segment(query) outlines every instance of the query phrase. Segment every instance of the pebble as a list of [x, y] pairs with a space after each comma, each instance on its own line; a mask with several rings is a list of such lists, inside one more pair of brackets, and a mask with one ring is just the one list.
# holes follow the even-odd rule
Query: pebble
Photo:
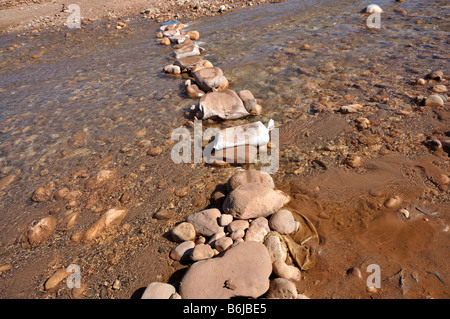
[[256, 100], [250, 90], [240, 90], [238, 94], [242, 101], [243, 101], [245, 109], [250, 113], [256, 108], [257, 104]]
[[181, 69], [180, 67], [176, 65], [170, 64], [171, 65], [166, 65], [163, 69], [163, 70], [165, 73], [174, 74], [181, 74]]
[[385, 204], [384, 202], [385, 207], [389, 208], [393, 208], [398, 206], [401, 205], [402, 201], [402, 199], [398, 196], [397, 195], [395, 196], [390, 198], [386, 200]]
[[65, 267], [59, 269], [45, 282], [44, 286], [44, 290], [47, 291], [55, 291], [60, 282], [67, 278], [71, 273], [66, 271]]
[[280, 238], [276, 235], [272, 234], [269, 233], [266, 237], [264, 241], [264, 244], [267, 248], [269, 252], [270, 257], [273, 263], [276, 260], [280, 260], [285, 261], [287, 257], [287, 248], [285, 243], [281, 242]]
[[215, 249], [216, 249], [220, 252], [222, 252], [229, 248], [233, 243], [233, 239], [229, 237], [225, 237], [225, 236], [216, 240], [214, 244]]
[[273, 268], [274, 272], [278, 277], [291, 280], [297, 281], [301, 279], [301, 273], [300, 269], [292, 265], [288, 265], [285, 261], [278, 259], [273, 262]]
[[348, 114], [355, 113], [362, 110], [363, 107], [359, 104], [351, 104], [353, 105], [348, 105], [340, 107], [339, 112], [343, 113], [344, 114]]
[[39, 187], [34, 191], [32, 196], [32, 200], [36, 202], [43, 202], [47, 201], [51, 198], [52, 190], [48, 188], [43, 187]]
[[187, 222], [183, 222], [179, 224], [172, 230], [171, 235], [173, 240], [177, 242], [188, 241], [192, 241], [195, 239], [196, 233], [195, 229], [193, 225]]
[[213, 257], [214, 255], [214, 251], [210, 245], [204, 244], [198, 244], [200, 245], [196, 245], [192, 251], [192, 252], [190, 257], [192, 261], [198, 261], [208, 259]]
[[185, 241], [172, 249], [169, 255], [171, 259], [182, 262], [190, 260], [190, 256], [194, 247], [195, 247], [195, 243], [192, 241]]
[[22, 242], [22, 247], [29, 247], [34, 248], [42, 244], [48, 240], [53, 234], [55, 230], [57, 223], [57, 218], [52, 215], [45, 217], [40, 220], [33, 226], [29, 227]]
[[296, 229], [296, 223], [294, 217], [290, 211], [285, 209], [282, 209], [272, 215], [269, 220], [269, 224], [270, 228], [280, 233], [281, 234], [289, 234], [295, 231]]
[[248, 228], [249, 228], [249, 222], [246, 220], [235, 220], [228, 224], [227, 228], [228, 232], [233, 232], [239, 230], [244, 230]]
[[155, 213], [154, 212], [153, 218], [157, 219], [158, 220], [167, 220], [173, 218], [174, 214], [175, 213], [171, 210], [167, 210], [163, 209]]
[[225, 231], [223, 227], [219, 226], [218, 222], [218, 218], [221, 216], [221, 212], [216, 208], [214, 208], [205, 210], [192, 214], [187, 217], [187, 222], [191, 223], [195, 227], [196, 233], [202, 235], [207, 236], [211, 236], [216, 233]]
[[196, 41], [200, 39], [200, 35], [198, 31], [188, 31], [187, 34], [191, 40]]
[[2, 190], [9, 186], [15, 179], [17, 177], [14, 175], [9, 175], [0, 179], [0, 190]]
[[447, 92], [447, 87], [444, 85], [435, 85], [433, 88], [433, 92], [438, 93], [443, 93]]
[[426, 80], [422, 78], [418, 78], [416, 81], [416, 84], [419, 85], [424, 85], [426, 84]]
[[442, 80], [443, 76], [444, 76], [443, 71], [434, 71], [427, 74], [427, 78], [438, 81]]
[[161, 154], [162, 154], [163, 150], [163, 148], [161, 147], [153, 147], [155, 148], [151, 148], [147, 151], [147, 155], [152, 156], [152, 157], [157, 156]]
[[230, 214], [222, 214], [219, 219], [219, 225], [223, 227], [228, 226], [233, 220], [233, 216]]
[[239, 229], [234, 231], [230, 234], [230, 238], [233, 240], [235, 240], [243, 238], [245, 235], [245, 230], [243, 229]]
[[102, 234], [105, 230], [109, 230], [119, 225], [128, 213], [127, 209], [112, 208], [106, 212], [93, 224], [87, 229], [83, 235], [82, 239], [81, 239], [83, 243], [88, 244], [92, 242]]
[[141, 298], [142, 299], [169, 299], [176, 291], [175, 287], [169, 284], [165, 283], [158, 282], [154, 282], [150, 284], [149, 284], [145, 290]]
[[269, 290], [267, 296], [267, 298], [272, 299], [296, 299], [298, 295], [297, 290], [294, 283], [291, 281], [287, 279], [281, 278], [277, 278], [271, 281]]
[[409, 218], [410, 217], [410, 213], [406, 208], [402, 208], [398, 211], [406, 218]]
[[438, 95], [430, 95], [430, 96], [426, 98], [425, 102], [425, 106], [436, 107], [440, 107], [444, 105], [444, 102], [442, 98]]

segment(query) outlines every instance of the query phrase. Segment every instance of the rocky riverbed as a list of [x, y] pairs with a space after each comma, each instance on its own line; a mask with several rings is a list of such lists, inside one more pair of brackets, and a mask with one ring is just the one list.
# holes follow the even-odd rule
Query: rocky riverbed
[[[246, 182], [258, 174], [262, 163], [218, 166], [201, 163], [177, 164], [171, 160], [173, 130], [182, 127], [192, 131], [196, 114], [191, 108], [201, 96], [190, 97], [187, 88], [202, 79], [164, 72], [163, 67], [174, 64], [172, 45], [162, 46], [155, 34], [160, 25], [142, 14], [132, 18], [94, 22], [80, 30], [55, 30], [14, 34], [1, 38], [2, 60], [0, 174], [0, 297], [5, 298], [137, 298], [153, 296], [152, 287], [164, 288], [166, 297], [193, 297], [202, 290], [194, 285], [198, 275], [211, 272], [225, 277], [220, 290], [207, 293], [219, 297], [241, 295], [253, 297], [310, 298], [448, 298], [449, 153], [448, 68], [448, 32], [442, 23], [449, 11], [439, 0], [431, 5], [412, 0], [404, 2], [381, 1], [383, 29], [367, 29], [359, 3], [331, 4], [327, 1], [311, 7], [299, 1], [289, 1], [197, 20], [182, 19], [187, 31], [196, 31], [203, 58], [222, 71], [232, 91], [250, 90], [261, 112], [241, 119], [204, 119], [203, 128], [214, 127], [221, 129], [272, 119], [280, 133], [276, 147], [279, 152], [279, 171], [248, 186], [232, 182], [244, 173]], [[244, 286], [221, 269], [237, 266], [233, 261], [245, 257], [245, 251], [265, 265]], [[381, 289], [368, 289], [366, 283], [372, 264], [381, 266]], [[274, 207], [253, 209], [254, 205], [269, 202], [265, 192], [283, 197]], [[67, 287], [71, 274], [67, 269], [80, 270], [81, 287]], [[214, 229], [206, 233], [197, 220], [210, 215]], [[305, 266], [305, 251], [310, 262]]]

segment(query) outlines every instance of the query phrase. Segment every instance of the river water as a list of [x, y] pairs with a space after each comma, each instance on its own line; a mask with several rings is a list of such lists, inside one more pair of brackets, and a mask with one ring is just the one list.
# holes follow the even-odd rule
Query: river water
[[[199, 164], [180, 176], [169, 162], [168, 155], [151, 165], [157, 169], [145, 172], [146, 156], [138, 157], [149, 146], [167, 146], [172, 130], [186, 124], [185, 110], [197, 102], [184, 96], [183, 78], [164, 75], [161, 68], [172, 61], [170, 47], [160, 46], [155, 37], [158, 26], [155, 22], [131, 16], [126, 27], [121, 30], [106, 28], [104, 22], [97, 22], [78, 30], [52, 30], [34, 33], [4, 35], [0, 40], [0, 178], [12, 176], [13, 181], [1, 189], [0, 241], [5, 245], [11, 244], [27, 225], [50, 209], [43, 204], [34, 205], [29, 198], [36, 188], [50, 182], [56, 183], [56, 188], [66, 185], [73, 189], [82, 188], [72, 177], [78, 169], [88, 176], [103, 165], [119, 169], [123, 166], [147, 174], [142, 180], [175, 180], [178, 186], [189, 185], [192, 178], [206, 176], [213, 180], [214, 169]], [[262, 103], [263, 115], [249, 119], [216, 123], [209, 120], [206, 125], [224, 127], [259, 120], [265, 123], [272, 117], [279, 127], [293, 118], [314, 116], [318, 106], [334, 110], [344, 104], [365, 103], [410, 112], [415, 109], [410, 82], [434, 70], [448, 70], [450, 19], [450, 10], [446, 1], [429, 1], [409, 0], [403, 3], [387, 0], [376, 2], [385, 10], [381, 15], [381, 29], [366, 28], [367, 15], [359, 13], [370, 1], [341, 1], [322, 0], [314, 1], [293, 0], [285, 2], [240, 10], [214, 17], [181, 22], [188, 24], [187, 29], [200, 31], [200, 43], [206, 50], [204, 57], [223, 70], [233, 90], [249, 89]], [[290, 140], [285, 144], [290, 153], [306, 155], [310, 147]], [[281, 161], [280, 173], [282, 177], [289, 163], [289, 159]], [[406, 15], [394, 10], [405, 9]]]

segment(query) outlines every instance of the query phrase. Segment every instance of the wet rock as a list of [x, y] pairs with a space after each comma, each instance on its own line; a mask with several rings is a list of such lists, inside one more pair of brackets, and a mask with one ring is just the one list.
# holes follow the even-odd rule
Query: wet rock
[[254, 169], [243, 171], [235, 174], [228, 180], [227, 185], [228, 192], [230, 192], [244, 184], [253, 183], [259, 183], [270, 188], [274, 189], [275, 185], [273, 180], [271, 176], [266, 172]]
[[402, 199], [398, 196], [396, 195], [391, 198], [387, 199], [385, 203], [384, 202], [385, 207], [390, 208], [394, 208], [400, 206], [402, 202]]
[[281, 234], [289, 234], [295, 231], [296, 229], [296, 223], [294, 217], [290, 211], [288, 210], [282, 209], [272, 214], [269, 220], [269, 224], [270, 228], [280, 233]]
[[374, 4], [371, 4], [366, 7], [365, 12], [372, 14], [373, 13], [382, 13], [383, 11], [378, 5]]
[[211, 208], [213, 209], [208, 209], [192, 214], [187, 217], [187, 221], [193, 225], [195, 229], [197, 234], [207, 236], [211, 236], [216, 233], [224, 231], [223, 227], [219, 226], [218, 222], [218, 218], [221, 216], [221, 212], [215, 208]]
[[174, 50], [174, 55], [176, 59], [179, 59], [194, 56], [200, 55], [200, 47], [196, 44], [192, 42], [188, 44], [186, 44]]
[[281, 278], [297, 281], [301, 279], [301, 274], [300, 269], [292, 265], [290, 265], [286, 264], [283, 260], [278, 259], [273, 262], [273, 269], [276, 275]]
[[[270, 258], [266, 248], [263, 244], [252, 242], [243, 242], [226, 250], [222, 256], [218, 256], [214, 258], [197, 262], [188, 269], [181, 281], [180, 286], [180, 294], [183, 299], [227, 299], [235, 296], [257, 298], [266, 292], [269, 287], [269, 277], [272, 271], [272, 266]], [[230, 289], [226, 282], [233, 283], [233, 289]]]
[[105, 230], [109, 230], [119, 225], [125, 217], [129, 210], [125, 209], [112, 208], [105, 213], [92, 225], [86, 231], [83, 235], [82, 239], [81, 239], [83, 243], [87, 244], [92, 242], [100, 236]]
[[172, 249], [169, 255], [172, 259], [177, 261], [184, 262], [190, 260], [190, 256], [194, 247], [195, 247], [195, 243], [192, 241], [185, 241]]
[[228, 79], [224, 76], [222, 76], [222, 83], [217, 89], [218, 91], [222, 91], [228, 89], [229, 85], [229, 83]]
[[69, 189], [67, 188], [63, 188], [57, 191], [53, 194], [53, 198], [56, 200], [61, 200], [65, 199], [65, 198], [69, 193]]
[[257, 183], [249, 183], [240, 186], [231, 192], [224, 201], [223, 208], [223, 212], [233, 215], [234, 218], [241, 219], [247, 219], [267, 216], [272, 214], [277, 211], [283, 206], [289, 202], [290, 198], [287, 194], [279, 190], [274, 190], [270, 187]]
[[167, 65], [163, 68], [163, 72], [171, 74], [181, 74], [181, 69], [180, 67], [176, 65], [170, 64], [171, 65]]
[[422, 78], [418, 78], [416, 81], [416, 84], [419, 85], [424, 85], [426, 84], [426, 80]]
[[150, 148], [147, 152], [147, 156], [148, 155], [153, 157], [161, 155], [163, 151], [163, 148], [161, 147], [152, 147], [154, 148]]
[[195, 99], [200, 98], [205, 95], [205, 92], [201, 90], [200, 89], [196, 84], [191, 84], [191, 80], [187, 80], [185, 83], [185, 85], [186, 93], [189, 98], [193, 98]]
[[230, 90], [224, 90], [222, 91], [210, 92], [201, 97], [199, 104], [199, 110], [200, 110], [202, 119], [215, 118], [217, 117], [223, 119], [236, 119], [244, 117], [250, 115], [245, 108], [242, 101], [239, 97], [234, 91]]
[[2, 190], [6, 188], [12, 183], [13, 183], [16, 177], [15, 175], [9, 175], [0, 179], [0, 190]]
[[71, 295], [72, 299], [81, 299], [87, 296], [89, 288], [87, 284], [85, 283], [81, 283], [80, 287], [74, 287], [71, 292]]
[[186, 43], [184, 42], [188, 43], [190, 40], [188, 36], [186, 35], [176, 35], [168, 38], [173, 43], [179, 43], [177, 44]]
[[214, 246], [219, 252], [222, 252], [229, 248], [233, 243], [233, 239], [229, 237], [225, 237], [225, 236], [216, 240]]
[[287, 248], [285, 243], [281, 241], [279, 237], [276, 234], [270, 233], [265, 237], [264, 244], [267, 248], [272, 262], [279, 260], [285, 261], [287, 257]]
[[187, 34], [191, 40], [196, 41], [200, 39], [200, 35], [198, 31], [187, 31]]
[[10, 264], [2, 264], [4, 265], [0, 265], [0, 275], [2, 275], [2, 273], [7, 271], [11, 269], [12, 269], [12, 265]]
[[425, 102], [425, 106], [436, 107], [442, 107], [444, 104], [444, 102], [442, 98], [438, 95], [430, 95], [430, 96], [426, 98]]
[[434, 71], [427, 74], [427, 78], [430, 79], [438, 81], [442, 80], [444, 75], [443, 72], [444, 71]]
[[200, 245], [196, 245], [192, 251], [191, 255], [190, 257], [192, 261], [198, 261], [208, 259], [213, 257], [214, 256], [214, 252], [210, 245], [204, 244], [198, 244]]
[[443, 93], [447, 92], [447, 87], [444, 85], [435, 85], [433, 88], [433, 92], [438, 93]]
[[188, 57], [176, 60], [173, 65], [179, 66], [183, 71], [187, 71], [191, 70], [194, 66], [204, 66], [207, 61], [205, 60], [200, 56], [190, 56], [192, 57]]
[[66, 267], [65, 269], [64, 267], [59, 269], [45, 282], [44, 286], [44, 290], [47, 291], [51, 292], [56, 290], [60, 282], [61, 282], [68, 277], [71, 273], [66, 271]]
[[267, 296], [267, 298], [272, 299], [296, 299], [298, 295], [295, 285], [293, 282], [287, 279], [281, 278], [277, 278], [271, 281], [269, 290]]
[[43, 202], [48, 201], [51, 197], [52, 191], [53, 190], [47, 187], [39, 187], [34, 191], [32, 196], [32, 200], [36, 202]]
[[348, 114], [355, 113], [361, 111], [363, 107], [359, 104], [351, 104], [353, 105], [348, 105], [340, 107], [339, 112], [343, 113], [344, 114]]
[[43, 218], [33, 226], [29, 227], [21, 241], [22, 241], [22, 246], [25, 248], [29, 247], [34, 248], [46, 242], [53, 234], [57, 224], [57, 218], [53, 216], [48, 216]]
[[171, 43], [170, 39], [167, 37], [165, 37], [161, 39], [160, 42], [161, 45], [170, 45]]
[[207, 68], [203, 68], [197, 71], [193, 75], [195, 81], [199, 87], [201, 89], [207, 92], [217, 88], [221, 86], [223, 79], [223, 72], [220, 68], [214, 67]]
[[88, 189], [92, 189], [104, 186], [107, 183], [115, 178], [116, 176], [115, 171], [111, 170], [104, 169], [99, 171], [96, 175], [92, 177], [86, 182], [85, 187]]
[[224, 227], [230, 224], [233, 220], [233, 216], [229, 214], [222, 214], [219, 219], [219, 225]]
[[238, 94], [242, 101], [243, 101], [245, 109], [250, 113], [256, 108], [257, 104], [257, 102], [252, 93], [248, 90], [240, 90]]
[[183, 222], [179, 224], [171, 231], [171, 233], [172, 239], [177, 242], [186, 241], [192, 241], [195, 239], [196, 233], [195, 229], [193, 225], [187, 222]]
[[336, 68], [333, 63], [329, 62], [320, 67], [320, 71], [325, 72], [331, 72], [336, 70]]
[[158, 282], [154, 282], [150, 284], [149, 284], [145, 290], [141, 298], [142, 299], [169, 299], [176, 291], [175, 287], [169, 284], [165, 283]]
[[158, 220], [167, 220], [173, 218], [174, 214], [174, 212], [170, 210], [167, 210], [164, 209], [160, 210], [153, 215], [153, 219], [154, 218]]

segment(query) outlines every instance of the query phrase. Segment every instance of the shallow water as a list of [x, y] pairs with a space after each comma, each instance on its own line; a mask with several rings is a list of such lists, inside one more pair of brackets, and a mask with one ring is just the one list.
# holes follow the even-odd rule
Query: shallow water
[[[161, 146], [169, 140], [172, 130], [185, 124], [184, 110], [198, 101], [185, 98], [182, 78], [164, 75], [161, 71], [163, 66], [171, 62], [171, 48], [159, 45], [155, 38], [157, 23], [136, 17], [123, 30], [109, 29], [99, 22], [79, 30], [45, 31], [38, 34], [8, 35], [0, 38], [1, 59], [0, 64], [0, 178], [11, 175], [19, 177], [0, 193], [4, 214], [0, 218], [3, 243], [12, 242], [10, 237], [36, 217], [30, 210], [25, 223], [18, 221], [17, 210], [27, 209], [31, 193], [50, 178], [42, 172], [50, 169], [52, 178], [69, 185], [68, 172], [106, 160], [144, 139], [151, 141], [151, 146]], [[250, 119], [217, 123], [207, 121], [207, 126], [228, 126], [249, 121], [275, 119], [278, 125], [292, 118], [313, 114], [316, 106], [321, 105], [335, 109], [342, 105], [357, 103], [376, 105], [380, 102], [388, 108], [410, 111], [415, 107], [409, 95], [399, 88], [432, 70], [448, 70], [449, 32], [450, 11], [446, 1], [429, 1], [409, 0], [403, 3], [385, 0], [377, 2], [386, 11], [381, 16], [381, 30], [366, 29], [366, 16], [358, 13], [369, 1], [292, 1], [241, 10], [210, 18], [186, 21], [189, 30], [199, 30], [201, 43], [207, 50], [204, 57], [223, 70], [234, 90], [248, 89], [263, 102], [263, 115]], [[294, 138], [284, 142], [290, 153], [298, 154], [310, 151], [306, 145], [296, 144]], [[155, 178], [167, 179], [176, 178], [176, 173], [167, 170], [153, 172]], [[281, 165], [288, 165], [293, 159], [284, 153]], [[193, 175], [186, 174], [179, 182], [186, 185]], [[406, 9], [407, 16], [394, 12], [395, 7]], [[131, 160], [127, 165], [133, 167], [143, 162]], [[388, 100], [382, 100], [386, 91], [392, 97]], [[10, 230], [10, 220], [17, 229]], [[304, 44], [310, 45], [310, 51], [303, 48]], [[203, 173], [210, 168], [201, 167]]]

